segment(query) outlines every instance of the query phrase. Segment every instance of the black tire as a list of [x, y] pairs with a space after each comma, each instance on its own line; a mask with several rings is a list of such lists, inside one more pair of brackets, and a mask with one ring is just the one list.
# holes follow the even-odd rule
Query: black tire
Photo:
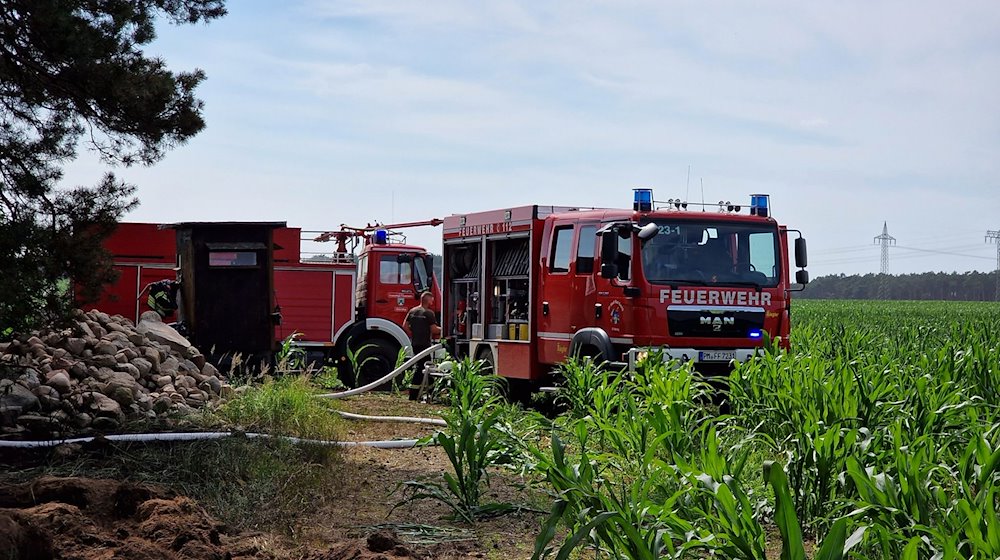
[[[363, 341], [353, 350], [356, 360], [358, 370], [356, 387], [364, 386], [385, 376], [395, 368], [399, 349], [398, 345], [384, 339], [375, 338]], [[392, 386], [391, 380], [378, 386], [375, 390], [384, 391], [390, 390]]]

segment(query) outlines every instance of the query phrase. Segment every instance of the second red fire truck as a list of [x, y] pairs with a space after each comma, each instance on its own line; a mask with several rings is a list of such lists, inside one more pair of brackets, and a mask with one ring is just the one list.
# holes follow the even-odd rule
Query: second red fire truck
[[[753, 195], [748, 206], [725, 203], [688, 211], [688, 203], [673, 199], [655, 208], [651, 189], [636, 189], [632, 209], [591, 209], [534, 205], [449, 216], [444, 221], [443, 327], [457, 354], [483, 360], [505, 378], [524, 381], [522, 387], [536, 385], [570, 355], [589, 356], [624, 367], [655, 350], [667, 358], [690, 361], [708, 375], [726, 372], [733, 360], [749, 360], [765, 343], [765, 339], [777, 337], [787, 346], [791, 293], [808, 282], [805, 241], [797, 231], [780, 224], [771, 216], [768, 195]], [[794, 254], [795, 276], [789, 263], [790, 248]]]

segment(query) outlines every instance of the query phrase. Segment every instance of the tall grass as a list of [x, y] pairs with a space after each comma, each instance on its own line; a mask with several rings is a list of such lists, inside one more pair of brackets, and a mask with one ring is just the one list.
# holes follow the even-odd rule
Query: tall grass
[[328, 401], [315, 398], [315, 392], [307, 376], [286, 377], [271, 379], [258, 386], [247, 386], [240, 389], [241, 393], [221, 406], [217, 413], [229, 423], [240, 427], [246, 431], [256, 431], [321, 440], [337, 440], [342, 432], [340, 419], [329, 406]]

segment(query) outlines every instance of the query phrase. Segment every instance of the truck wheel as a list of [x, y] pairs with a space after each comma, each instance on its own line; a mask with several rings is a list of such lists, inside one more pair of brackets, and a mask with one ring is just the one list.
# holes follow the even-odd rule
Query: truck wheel
[[[357, 366], [356, 377], [357, 381], [356, 386], [364, 386], [383, 377], [395, 368], [399, 347], [385, 340], [376, 338], [364, 341], [354, 350]], [[378, 386], [375, 390], [384, 391], [390, 390], [392, 386], [391, 380]]]

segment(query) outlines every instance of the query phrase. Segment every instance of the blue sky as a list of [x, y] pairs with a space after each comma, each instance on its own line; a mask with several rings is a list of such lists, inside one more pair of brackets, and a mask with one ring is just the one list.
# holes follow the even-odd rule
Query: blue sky
[[[833, 3], [778, 2], [512, 1], [229, 1], [229, 16], [205, 26], [163, 27], [148, 53], [163, 57], [174, 71], [202, 68], [209, 76], [197, 92], [205, 104], [206, 130], [153, 167], [115, 170], [137, 186], [142, 206], [125, 218], [130, 221], [277, 220], [312, 231], [373, 221], [398, 222], [526, 204], [629, 206], [633, 187], [652, 187], [658, 201], [676, 197], [700, 200], [703, 182], [706, 200], [748, 201], [750, 192], [770, 193], [775, 217], [809, 238], [811, 274], [878, 272], [880, 255], [873, 241], [885, 221], [898, 244], [891, 257], [890, 272], [994, 270], [997, 247], [984, 243], [984, 232], [1000, 228], [1000, 2], [852, 1]], [[67, 169], [67, 184], [94, 184], [104, 169], [86, 154]], [[439, 229], [410, 230], [409, 241], [440, 251]]]

